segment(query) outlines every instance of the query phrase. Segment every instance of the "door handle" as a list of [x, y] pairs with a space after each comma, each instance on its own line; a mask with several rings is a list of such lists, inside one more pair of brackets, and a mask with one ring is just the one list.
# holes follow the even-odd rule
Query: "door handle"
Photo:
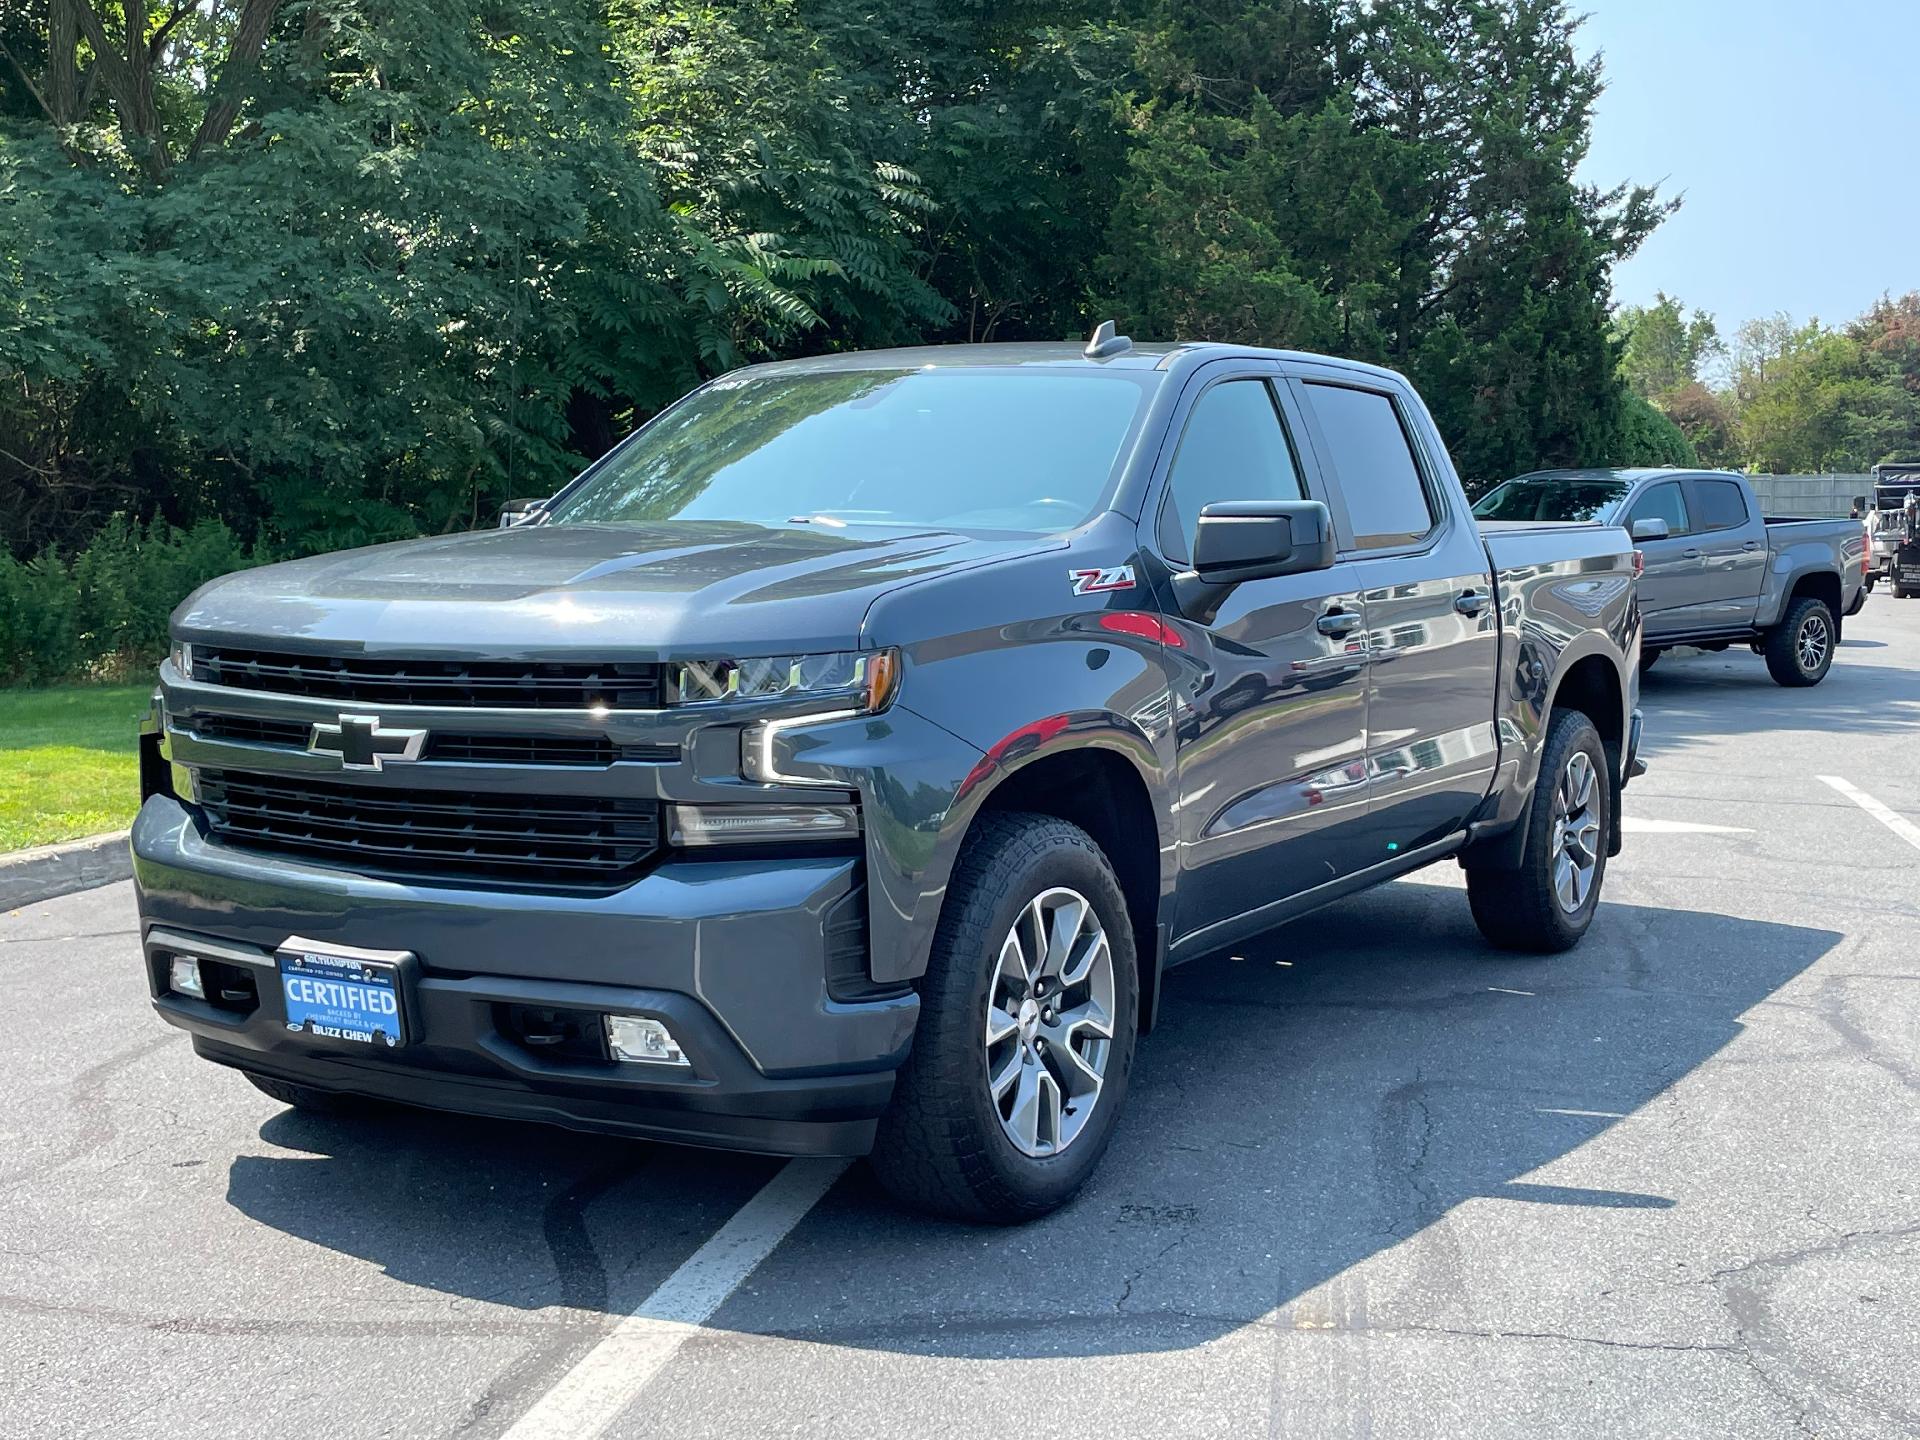
[[1742, 547], [1743, 551], [1751, 552], [1757, 550], [1761, 543], [1753, 539], [1743, 542]]
[[1699, 549], [1695, 548], [1688, 548], [1682, 552], [1682, 558], [1694, 559], [1695, 558], [1700, 558], [1701, 553]]
[[1486, 602], [1486, 596], [1479, 591], [1469, 590], [1457, 595], [1453, 603], [1456, 611], [1470, 616], [1479, 614]]
[[1335, 610], [1322, 615], [1316, 620], [1316, 627], [1321, 634], [1337, 637], [1349, 635], [1362, 624], [1363, 618], [1359, 613]]

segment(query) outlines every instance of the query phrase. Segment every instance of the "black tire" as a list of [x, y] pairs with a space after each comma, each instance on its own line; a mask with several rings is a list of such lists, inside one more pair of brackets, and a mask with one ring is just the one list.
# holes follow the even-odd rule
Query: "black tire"
[[1905, 599], [1916, 593], [1905, 588], [1902, 580], [1897, 574], [1891, 581], [1891, 594], [1893, 599]]
[[[1611, 833], [1613, 793], [1604, 746], [1590, 718], [1577, 710], [1556, 710], [1551, 719], [1534, 793], [1530, 801], [1528, 838], [1519, 866], [1514, 869], [1471, 868], [1465, 873], [1472, 916], [1485, 939], [1501, 949], [1542, 954], [1560, 953], [1576, 945], [1592, 922], [1603, 887], [1607, 862], [1607, 838]], [[1576, 753], [1586, 755], [1593, 776], [1592, 803], [1595, 809], [1594, 866], [1590, 887], [1572, 911], [1561, 905], [1554, 882], [1557, 837], [1556, 796]]]
[[294, 1109], [317, 1115], [346, 1115], [364, 1113], [374, 1103], [362, 1097], [310, 1087], [249, 1072], [242, 1072], [255, 1087], [268, 1096]]
[[[1764, 634], [1763, 651], [1769, 672], [1777, 684], [1792, 688], [1812, 686], [1824, 679], [1831, 666], [1838, 640], [1838, 627], [1832, 612], [1825, 602], [1813, 597], [1803, 597], [1790, 603], [1782, 621]], [[1821, 637], [1818, 663], [1807, 664], [1802, 657], [1803, 636], [1811, 643], [1814, 633]]]
[[1639, 670], [1643, 674], [1652, 668], [1665, 651], [1657, 649], [1643, 648], [1639, 661]]
[[[1124, 896], [1107, 857], [1085, 831], [1058, 819], [1021, 812], [982, 816], [965, 845], [953, 874], [921, 988], [922, 1008], [914, 1044], [879, 1126], [870, 1166], [884, 1187], [903, 1205], [969, 1222], [1015, 1224], [1044, 1215], [1068, 1200], [1090, 1175], [1107, 1147], [1124, 1101], [1137, 1032], [1138, 986], [1136, 951]], [[1113, 966], [1113, 1033], [1094, 1110], [1056, 1155], [1026, 1154], [1009, 1139], [990, 1091], [985, 1034], [989, 993], [1003, 942], [1034, 898], [1063, 885], [1086, 897], [1108, 938]]]

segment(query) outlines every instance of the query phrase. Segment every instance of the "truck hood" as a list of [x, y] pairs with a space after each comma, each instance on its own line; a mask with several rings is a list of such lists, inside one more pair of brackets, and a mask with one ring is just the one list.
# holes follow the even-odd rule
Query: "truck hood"
[[988, 539], [935, 530], [909, 532], [677, 521], [646, 525], [554, 525], [470, 533], [372, 547], [268, 566], [218, 579], [189, 596], [172, 618], [177, 639], [328, 651], [522, 658], [582, 653], [628, 659], [795, 653], [856, 648], [866, 611], [878, 594], [912, 579], [1061, 544], [1030, 536]]

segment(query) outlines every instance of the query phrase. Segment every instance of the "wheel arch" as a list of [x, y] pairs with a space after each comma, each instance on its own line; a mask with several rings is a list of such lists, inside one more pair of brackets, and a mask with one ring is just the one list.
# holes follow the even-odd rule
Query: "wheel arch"
[[1037, 754], [997, 776], [969, 816], [962, 846], [985, 815], [1012, 812], [1036, 813], [1063, 820], [1087, 832], [1109, 859], [1126, 900], [1138, 967], [1140, 1030], [1149, 1030], [1155, 1017], [1163, 955], [1162, 903], [1164, 894], [1162, 819], [1154, 804], [1152, 782], [1135, 759], [1119, 745], [1093, 742]]

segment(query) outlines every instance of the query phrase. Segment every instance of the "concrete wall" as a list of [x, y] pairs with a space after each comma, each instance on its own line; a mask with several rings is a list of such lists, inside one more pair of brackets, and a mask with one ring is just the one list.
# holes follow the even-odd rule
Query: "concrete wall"
[[1760, 500], [1763, 512], [1768, 515], [1846, 516], [1854, 496], [1872, 496], [1872, 477], [1866, 474], [1831, 474], [1827, 475], [1751, 475], [1747, 477]]

